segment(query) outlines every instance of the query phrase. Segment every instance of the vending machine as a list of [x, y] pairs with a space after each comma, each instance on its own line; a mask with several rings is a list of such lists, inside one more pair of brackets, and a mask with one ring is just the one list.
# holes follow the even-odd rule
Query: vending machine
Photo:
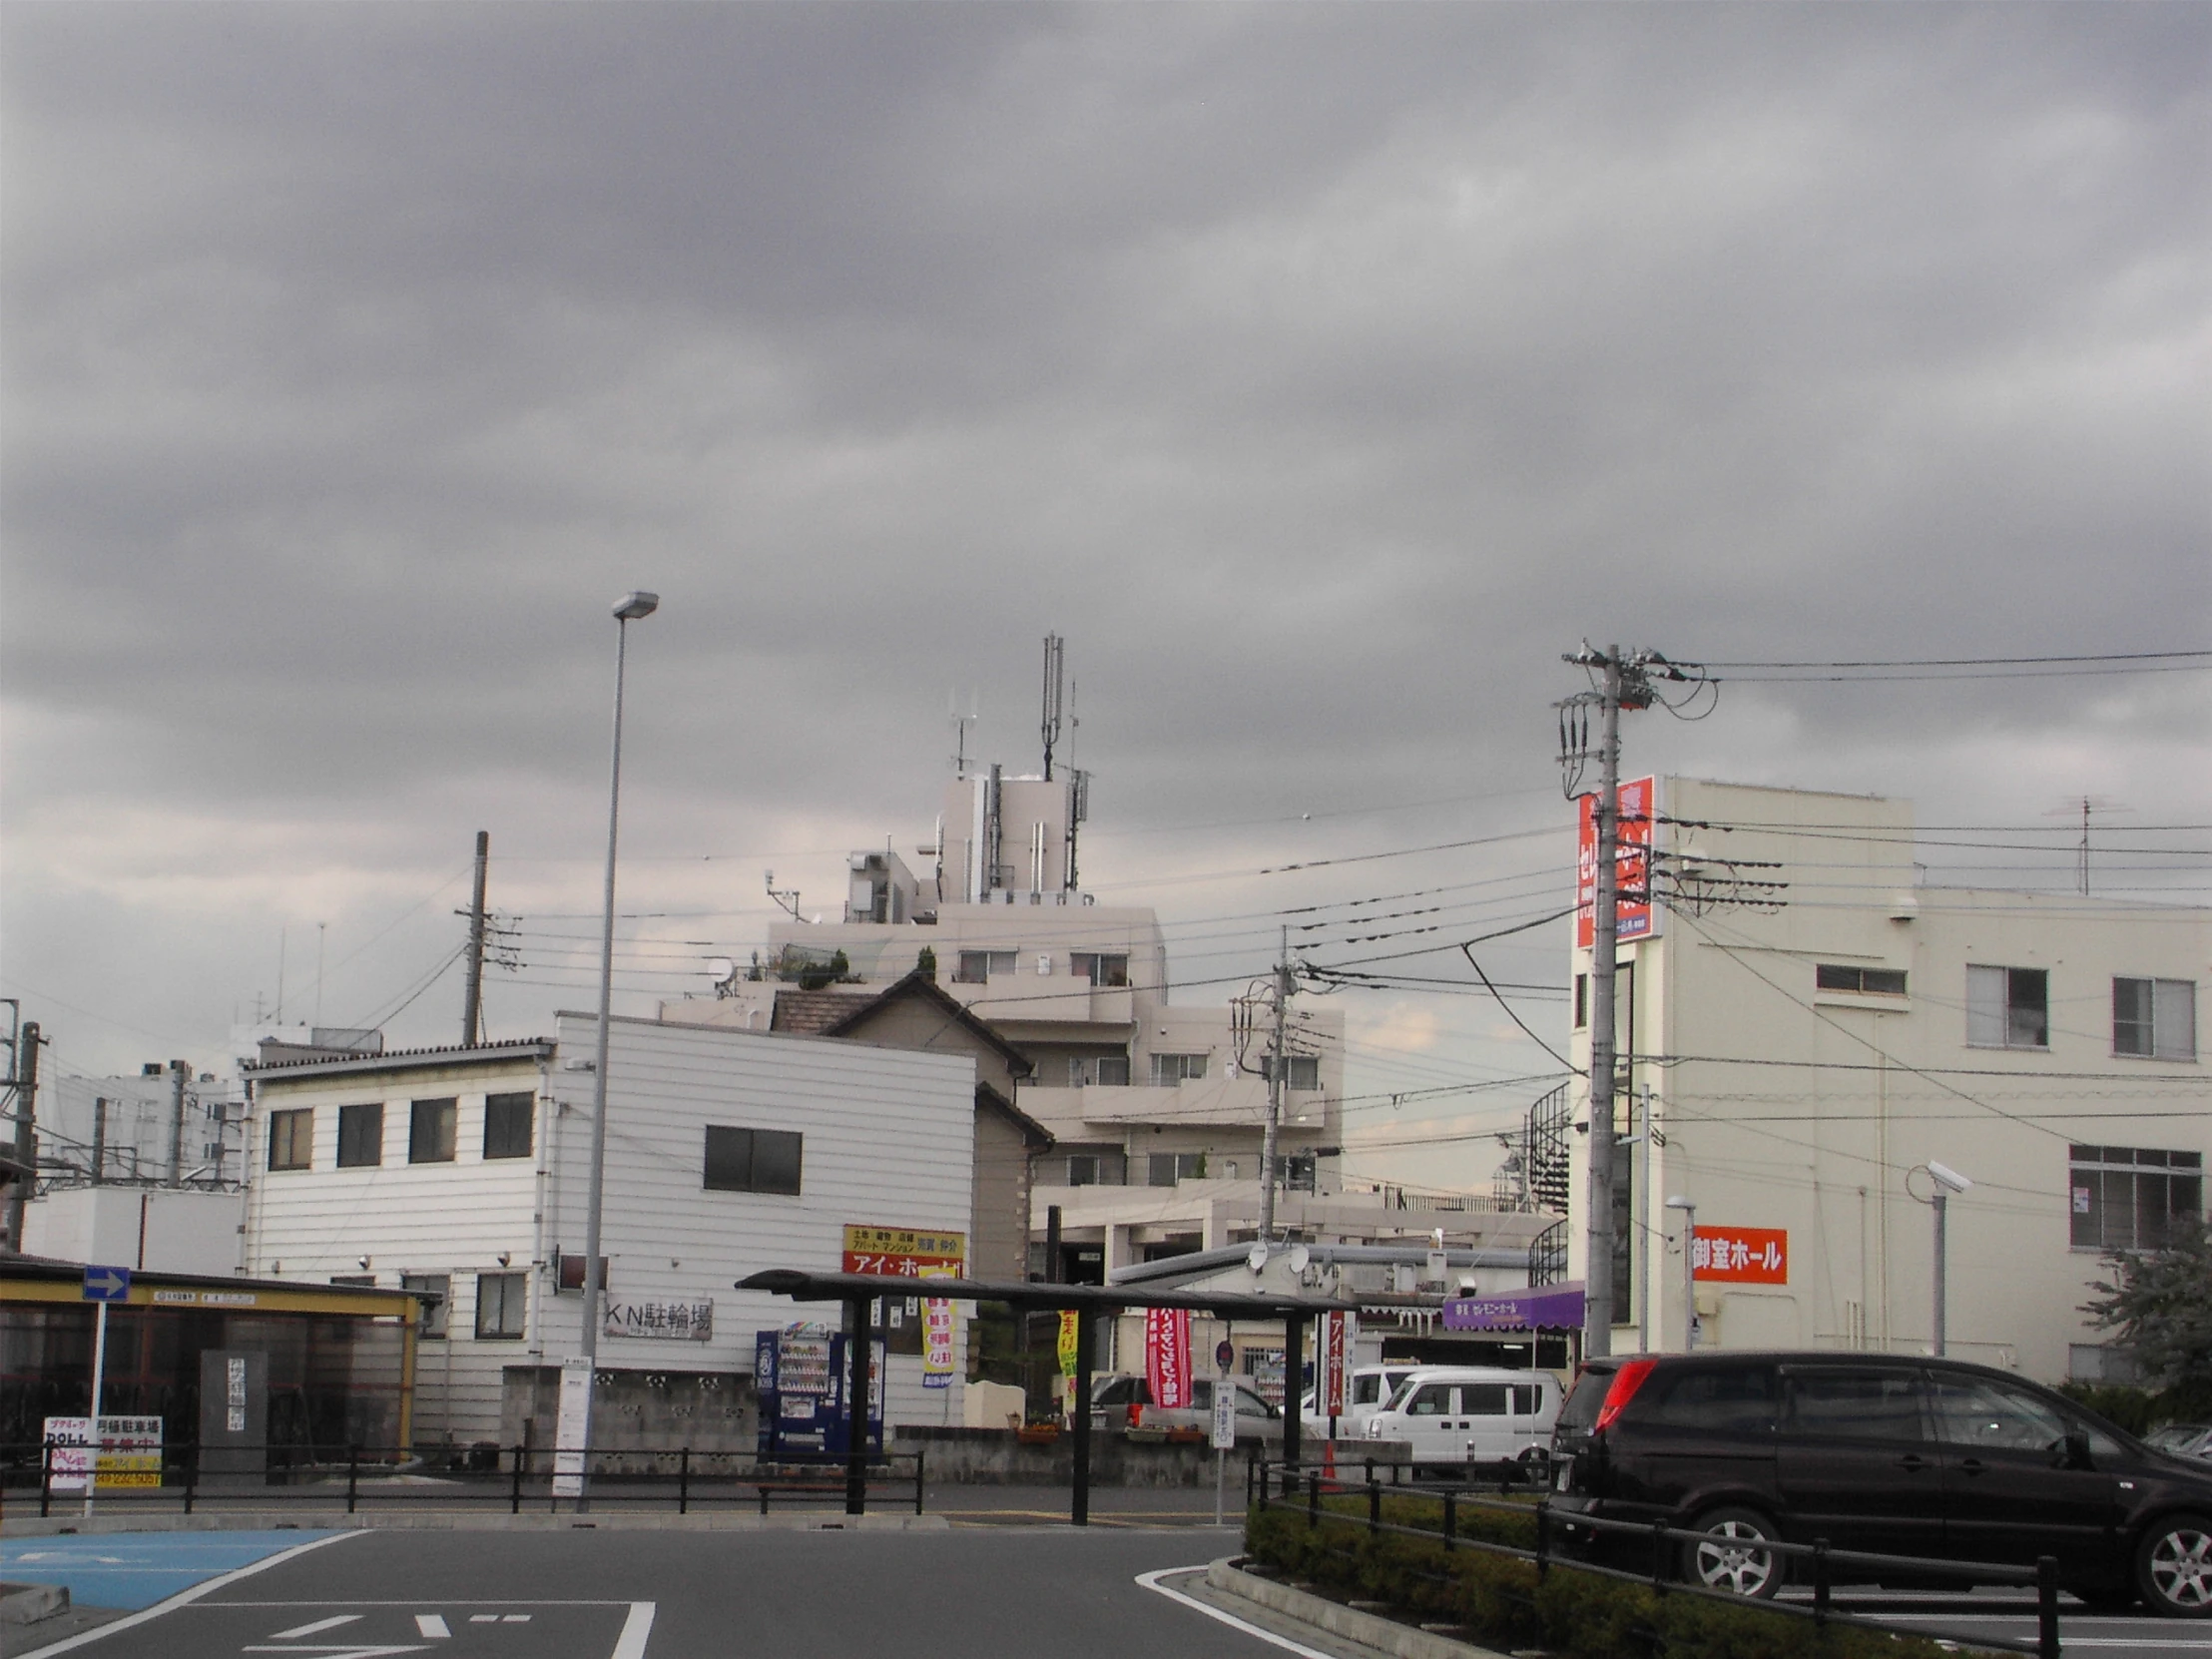
[[[841, 1457], [848, 1451], [846, 1394], [848, 1338], [824, 1324], [804, 1323], [756, 1334], [756, 1379], [759, 1401], [758, 1456], [763, 1460]], [[868, 1396], [868, 1454], [879, 1457], [883, 1447], [883, 1385], [886, 1368], [883, 1344], [872, 1342]]]

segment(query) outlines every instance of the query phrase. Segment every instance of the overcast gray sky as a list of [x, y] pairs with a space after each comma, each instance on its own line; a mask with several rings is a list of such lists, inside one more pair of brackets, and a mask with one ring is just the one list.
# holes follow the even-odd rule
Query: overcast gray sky
[[[1950, 657], [2196, 649], [2212, 641], [2209, 10], [2202, 6], [1145, 6], [77, 5], [0, 7], [0, 530], [4, 530], [4, 979], [76, 1072], [223, 1054], [229, 1024], [283, 995], [286, 1017], [387, 1022], [394, 1042], [452, 1040], [461, 994], [451, 955], [474, 831], [493, 834], [493, 904], [525, 917], [524, 968], [489, 990], [494, 1035], [543, 1032], [555, 1007], [589, 1005], [616, 596], [650, 586], [665, 608], [635, 631], [626, 765], [622, 1006], [641, 1012], [766, 933], [765, 867], [833, 917], [848, 845], [925, 839], [952, 745], [947, 696], [977, 697], [983, 755], [1033, 764], [1040, 636], [1065, 633], [1095, 811], [1085, 872], [1103, 899], [1157, 904], [1187, 980], [1234, 979], [1266, 961], [1280, 909], [1466, 882], [1444, 919], [1461, 937], [1550, 907], [1572, 873], [1549, 704], [1582, 683], [1557, 657], [1586, 635], [1708, 660]], [[1632, 718], [1629, 768], [1917, 797], [1924, 822], [2025, 825], [2087, 792], [2144, 824], [2204, 820], [2212, 749], [2202, 673], [1888, 686], [1732, 685], [1704, 724]], [[1547, 1069], [1487, 1002], [1373, 992], [1349, 999], [1356, 1093]], [[1531, 984], [1564, 978], [1563, 926], [1499, 945], [1492, 970]], [[1551, 835], [1269, 877], [1263, 866], [1548, 828]], [[2203, 856], [2120, 876], [2202, 898]], [[1442, 1127], [1501, 1121], [1526, 1103], [1508, 1092]], [[2065, 885], [2065, 858], [1983, 877]], [[1523, 1014], [1555, 1035], [1564, 1004], [1531, 999]]]

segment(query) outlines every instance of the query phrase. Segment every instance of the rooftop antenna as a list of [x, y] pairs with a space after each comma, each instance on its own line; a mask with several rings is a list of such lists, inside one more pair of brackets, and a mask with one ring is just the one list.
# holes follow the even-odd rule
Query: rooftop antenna
[[1044, 639], [1043, 696], [1041, 731], [1043, 747], [1043, 777], [1046, 782], [1052, 781], [1054, 750], [1061, 736], [1063, 692], [1063, 637], [1049, 632]]
[[766, 888], [769, 896], [792, 915], [795, 920], [803, 920], [799, 905], [800, 889], [778, 889], [775, 885], [773, 868], [765, 872]]
[[965, 736], [967, 728], [977, 722], [976, 692], [971, 689], [969, 712], [964, 717], [958, 712], [956, 691], [948, 693], [948, 718], [954, 723], [956, 731], [956, 752], [955, 761], [956, 777], [965, 778]]
[[2104, 798], [2084, 794], [2076, 801], [2045, 813], [2045, 817], [2073, 817], [2078, 813], [2080, 824], [2080, 839], [2077, 851], [2077, 884], [2079, 895], [2088, 896], [2090, 892], [2091, 844], [2091, 822], [2093, 812], [2115, 813], [2133, 811]]

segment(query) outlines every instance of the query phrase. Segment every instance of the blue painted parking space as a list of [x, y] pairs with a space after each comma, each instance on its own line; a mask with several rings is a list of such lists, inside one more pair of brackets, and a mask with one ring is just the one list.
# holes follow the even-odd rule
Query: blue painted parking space
[[327, 1535], [321, 1531], [288, 1529], [258, 1531], [132, 1533], [0, 1539], [0, 1581], [65, 1585], [75, 1605], [128, 1611], [142, 1609], [201, 1582]]

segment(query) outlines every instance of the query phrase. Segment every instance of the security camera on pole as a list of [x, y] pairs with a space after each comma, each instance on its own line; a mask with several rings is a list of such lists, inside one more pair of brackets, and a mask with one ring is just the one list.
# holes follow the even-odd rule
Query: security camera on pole
[[1932, 1160], [1907, 1173], [1908, 1192], [1912, 1192], [1912, 1177], [1923, 1173], [1929, 1178], [1931, 1189], [1927, 1202], [1933, 1211], [1933, 1289], [1932, 1310], [1933, 1354], [1942, 1358], [1946, 1349], [1946, 1305], [1947, 1199], [1954, 1194], [1963, 1194], [1971, 1189], [1973, 1182], [1942, 1164]]

